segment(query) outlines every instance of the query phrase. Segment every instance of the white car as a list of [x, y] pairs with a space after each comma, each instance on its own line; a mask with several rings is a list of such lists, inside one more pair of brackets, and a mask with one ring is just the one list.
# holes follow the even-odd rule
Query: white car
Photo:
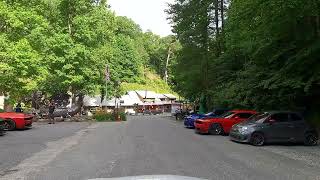
[[127, 115], [135, 115], [136, 113], [137, 112], [133, 109], [126, 109], [125, 112]]

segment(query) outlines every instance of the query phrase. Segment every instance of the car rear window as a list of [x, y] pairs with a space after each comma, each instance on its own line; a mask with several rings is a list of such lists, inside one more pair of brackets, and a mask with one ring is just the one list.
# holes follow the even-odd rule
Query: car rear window
[[288, 115], [290, 114], [286, 113], [276, 113], [278, 114], [273, 114], [271, 117], [271, 119], [273, 119], [277, 122], [288, 122], [289, 120], [289, 116]]
[[271, 114], [267, 113], [259, 113], [257, 114], [256, 114], [252, 116], [247, 120], [250, 121], [254, 121], [258, 123], [263, 123], [266, 118]]
[[291, 117], [291, 121], [302, 121], [303, 119], [301, 116], [295, 113], [291, 113], [290, 116]]
[[220, 116], [220, 117], [224, 118], [228, 118], [232, 116], [232, 115], [235, 113], [230, 111], [228, 112], [227, 112]]
[[250, 113], [239, 113], [236, 115], [240, 117], [238, 118], [242, 118], [245, 119], [249, 118], [254, 114]]

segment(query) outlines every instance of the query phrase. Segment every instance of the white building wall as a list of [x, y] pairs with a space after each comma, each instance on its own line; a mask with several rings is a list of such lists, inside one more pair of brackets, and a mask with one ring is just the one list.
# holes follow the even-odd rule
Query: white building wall
[[4, 109], [4, 104], [5, 96], [0, 96], [0, 109]]

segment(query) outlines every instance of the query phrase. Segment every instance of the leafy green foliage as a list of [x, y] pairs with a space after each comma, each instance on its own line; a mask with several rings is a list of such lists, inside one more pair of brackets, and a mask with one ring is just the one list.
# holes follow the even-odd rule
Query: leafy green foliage
[[[39, 90], [50, 96], [59, 93], [65, 93], [69, 91], [76, 95], [105, 93], [105, 67], [109, 66], [111, 74], [111, 80], [108, 84], [108, 95], [119, 95], [119, 82], [123, 84], [137, 84], [145, 82], [145, 71], [151, 68], [162, 77], [166, 63], [169, 46], [173, 55], [177, 51], [178, 43], [174, 37], [161, 38], [149, 32], [143, 33], [139, 26], [130, 19], [123, 17], [117, 17], [109, 8], [105, 0], [96, 1], [86, 0], [26, 0], [16, 1], [6, 0], [0, 2], [0, 93], [10, 94], [11, 98], [18, 100]], [[152, 86], [162, 89], [169, 88], [160, 80], [153, 82]], [[172, 54], [169, 66], [175, 62]], [[152, 65], [156, 61], [160, 66]], [[169, 77], [171, 77], [171, 69], [169, 69]]]
[[[179, 54], [175, 71], [176, 88], [188, 97], [194, 95], [199, 98], [202, 94], [206, 94], [209, 106], [227, 106], [237, 108], [251, 108], [261, 110], [279, 109], [286, 110], [290, 109], [308, 112], [313, 111], [319, 106], [320, 98], [320, 63], [318, 55], [320, 51], [320, 2], [314, 0], [306, 2], [302, 0], [282, 1], [272, 0], [268, 1], [258, 0], [232, 0], [227, 11], [225, 26], [212, 26], [212, 21], [218, 16], [210, 11], [216, 12], [216, 2], [221, 3], [221, 0], [217, 0], [209, 2], [203, 1], [199, 4], [194, 1], [177, 0], [170, 6], [169, 13], [179, 40], [183, 46]], [[202, 13], [203, 9], [208, 13]], [[222, 14], [220, 9], [218, 15]]]
[[[117, 121], [117, 120], [114, 114], [113, 113], [109, 113], [105, 112], [101, 111], [103, 112], [98, 112], [92, 117], [98, 122], [110, 122]], [[123, 112], [119, 112], [119, 114], [121, 121], [127, 121], [127, 117], [125, 113]]]

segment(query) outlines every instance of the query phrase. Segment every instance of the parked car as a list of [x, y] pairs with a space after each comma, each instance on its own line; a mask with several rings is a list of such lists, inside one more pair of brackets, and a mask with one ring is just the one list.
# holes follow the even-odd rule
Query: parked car
[[[74, 110], [72, 108], [62, 107], [57, 107], [56, 109], [55, 107], [54, 114], [53, 112], [54, 117], [58, 117], [67, 118], [71, 117], [70, 113]], [[47, 107], [45, 108], [40, 109], [40, 113], [39, 113], [42, 119], [43, 118], [44, 118], [48, 116], [49, 110]]]
[[162, 110], [158, 109], [154, 109], [148, 110], [150, 109], [147, 109], [143, 110], [143, 115], [147, 115], [145, 114], [150, 115], [154, 115], [161, 114], [164, 112]]
[[195, 120], [205, 118], [214, 118], [220, 116], [226, 112], [226, 111], [230, 111], [227, 109], [216, 109], [211, 112], [206, 114], [192, 114], [188, 116], [187, 115], [184, 119], [184, 124], [186, 128], [195, 128], [194, 124]]
[[152, 115], [152, 114], [151, 110], [145, 109], [144, 109], [142, 113], [144, 114], [142, 115]]
[[70, 112], [72, 112], [72, 109], [71, 108], [63, 107], [58, 107], [57, 109], [56, 107], [53, 114], [55, 118], [56, 117], [69, 118], [71, 117]]
[[136, 113], [137, 112], [133, 109], [125, 109], [125, 113], [128, 115], [135, 115]]
[[0, 136], [3, 136], [5, 133], [5, 121], [2, 119], [0, 119]]
[[233, 125], [241, 122], [246, 120], [252, 116], [253, 115], [257, 113], [256, 111], [248, 110], [233, 110], [225, 113], [221, 116], [216, 118], [210, 118], [197, 119], [194, 124], [195, 124], [195, 128], [196, 132], [201, 133], [207, 133], [217, 135], [228, 134], [230, 130]]
[[0, 113], [0, 118], [4, 120], [4, 126], [6, 130], [24, 129], [28, 128], [32, 126], [32, 122], [34, 117], [34, 115], [26, 114], [22, 113], [8, 112], [3, 112], [5, 113]]
[[247, 121], [241, 123], [233, 126], [230, 132], [230, 139], [234, 141], [250, 143], [256, 146], [261, 146], [266, 143], [281, 142], [302, 142], [306, 145], [312, 146], [317, 144], [318, 139], [318, 135], [317, 131], [308, 124], [303, 118], [300, 114], [293, 112], [264, 112], [266, 113], [261, 113], [254, 116]]
[[177, 121], [178, 120], [182, 120], [186, 117], [192, 114], [194, 114], [194, 112], [189, 110], [187, 110], [177, 109], [175, 114], [174, 115]]

